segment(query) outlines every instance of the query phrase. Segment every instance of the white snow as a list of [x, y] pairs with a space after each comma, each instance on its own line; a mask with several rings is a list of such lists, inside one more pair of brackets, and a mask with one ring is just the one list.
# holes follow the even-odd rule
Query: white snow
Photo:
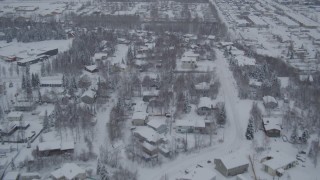
[[51, 173], [52, 176], [56, 179], [69, 179], [69, 180], [77, 178], [77, 176], [81, 175], [82, 176], [86, 173], [84, 169], [80, 168], [77, 164], [73, 163], [66, 163], [59, 169]]

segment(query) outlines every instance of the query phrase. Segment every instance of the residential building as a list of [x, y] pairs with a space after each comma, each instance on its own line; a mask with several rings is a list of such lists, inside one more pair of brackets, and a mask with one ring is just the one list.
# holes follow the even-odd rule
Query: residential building
[[245, 157], [238, 154], [233, 154], [231, 155], [216, 159], [214, 159], [215, 167], [221, 174], [227, 177], [230, 176], [234, 176], [240, 174], [241, 174], [247, 171], [249, 166], [249, 161]]

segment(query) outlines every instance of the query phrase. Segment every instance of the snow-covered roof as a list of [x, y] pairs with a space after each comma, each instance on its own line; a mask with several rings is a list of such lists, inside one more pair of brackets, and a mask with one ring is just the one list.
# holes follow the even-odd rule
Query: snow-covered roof
[[198, 108], [205, 107], [211, 109], [213, 107], [213, 103], [211, 99], [208, 97], [201, 97], [199, 100]]
[[146, 124], [149, 126], [153, 128], [157, 129], [163, 125], [166, 125], [166, 119], [164, 118], [158, 118], [156, 119], [150, 119], [148, 123]]
[[268, 155], [272, 157], [272, 159], [268, 160], [263, 163], [263, 165], [267, 166], [274, 170], [280, 169], [281, 168], [296, 161], [295, 157], [292, 157], [284, 153], [278, 152], [273, 152]]
[[232, 169], [240, 166], [247, 165], [248, 165], [248, 161], [249, 162], [247, 158], [238, 154], [232, 154], [221, 158], [220, 159], [227, 169]]
[[274, 129], [281, 130], [281, 126], [282, 122], [281, 118], [273, 117], [269, 117], [267, 118], [263, 118], [264, 127], [266, 131]]
[[69, 179], [73, 179], [80, 174], [85, 174], [85, 170], [81, 168], [77, 165], [74, 163], [65, 163], [61, 168], [56, 170], [57, 171], [52, 172], [51, 175], [52, 176], [57, 179], [63, 179], [61, 178]]
[[158, 133], [151, 128], [144, 126], [139, 126], [141, 127], [136, 127], [135, 131], [133, 132], [138, 134], [149, 142], [156, 142], [160, 139], [164, 137]]
[[297, 26], [298, 28], [299, 24], [297, 23], [285, 16], [282, 16], [278, 15], [277, 18], [283, 23], [288, 26]]
[[197, 62], [197, 58], [195, 57], [189, 57], [183, 56], [181, 59], [182, 62]]
[[259, 17], [254, 15], [249, 15], [248, 17], [255, 25], [262, 26], [267, 26], [268, 24]]
[[92, 98], [94, 98], [96, 94], [96, 92], [90, 89], [86, 91], [82, 94], [81, 98], [82, 97], [86, 97], [85, 96]]
[[262, 82], [257, 81], [259, 80], [253, 79], [250, 78], [249, 81], [249, 85], [254, 86], [260, 87], [262, 84]]
[[10, 112], [7, 116], [9, 118], [19, 118], [24, 114], [22, 112], [14, 111]]
[[278, 77], [278, 79], [279, 79], [281, 84], [281, 88], [285, 88], [289, 86], [289, 77]]
[[149, 115], [147, 113], [143, 112], [139, 112], [141, 111], [137, 112], [134, 112], [132, 118], [132, 120], [139, 119], [147, 119], [145, 118]]
[[46, 142], [42, 142], [38, 144], [38, 150], [41, 151], [58, 150], [58, 149], [61, 150], [67, 150], [74, 149], [74, 142], [72, 141], [65, 142], [57, 141], [50, 141]]
[[157, 149], [158, 148], [154, 146], [147, 142], [143, 142], [142, 144], [141, 142], [141, 146], [150, 151], [153, 151]]
[[200, 90], [209, 90], [210, 88], [210, 84], [206, 82], [202, 82], [200, 83], [199, 83], [195, 85], [195, 89]]
[[196, 58], [200, 56], [200, 55], [192, 51], [186, 51], [183, 55], [183, 57], [195, 57]]
[[62, 77], [63, 76], [49, 76], [47, 77], [41, 77], [40, 80], [40, 84], [51, 84], [62, 85], [63, 82]]
[[61, 144], [61, 148], [59, 149], [63, 150], [67, 150], [74, 149], [74, 142], [73, 141], [70, 141], [66, 142], [62, 142]]
[[14, 180], [18, 179], [19, 174], [20, 173], [16, 171], [12, 171], [7, 173], [6, 173], [3, 179], [6, 180]]
[[204, 167], [195, 167], [195, 168], [191, 170], [190, 169], [188, 174], [185, 174], [181, 177], [179, 178], [183, 179], [198, 180], [210, 180], [215, 179], [216, 175], [216, 174], [213, 169]]
[[235, 56], [235, 60], [236, 60], [239, 66], [252, 65], [252, 66], [255, 65], [256, 62], [254, 58], [251, 58], [246, 56], [238, 55], [240, 56]]
[[88, 65], [90, 66], [86, 66], [85, 68], [90, 71], [92, 71], [97, 70], [97, 66], [95, 65]]
[[274, 97], [270, 96], [264, 96], [263, 98], [263, 102], [266, 103], [272, 103], [270, 102], [274, 103], [277, 103], [276, 99]]
[[319, 25], [318, 23], [300, 14], [299, 14], [292, 12], [287, 12], [289, 11], [285, 12], [288, 13], [286, 14], [300, 23], [307, 27], [318, 27]]
[[143, 96], [158, 96], [159, 94], [159, 90], [151, 90], [149, 91], [143, 91], [142, 95], [143, 93]]
[[193, 119], [190, 119], [186, 120], [177, 120], [176, 122], [176, 126], [179, 127], [195, 127], [204, 128], [205, 126], [205, 121], [203, 119], [191, 120]]
[[101, 53], [95, 53], [93, 59], [95, 60], [105, 58], [109, 55], [107, 53], [103, 53], [99, 52]]

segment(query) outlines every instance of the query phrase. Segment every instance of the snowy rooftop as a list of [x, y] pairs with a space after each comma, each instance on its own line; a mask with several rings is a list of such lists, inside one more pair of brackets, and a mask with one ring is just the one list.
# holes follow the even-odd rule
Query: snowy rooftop
[[141, 111], [137, 112], [134, 112], [132, 117], [133, 121], [135, 119], [147, 119], [145, 118], [149, 115], [147, 113], [143, 112], [139, 112]]
[[95, 65], [88, 65], [90, 66], [86, 66], [85, 68], [90, 71], [93, 71], [97, 69], [97, 66]]
[[137, 127], [134, 131], [134, 133], [136, 133], [143, 137], [144, 138], [149, 142], [156, 142], [160, 139], [164, 137], [152, 129], [148, 127], [144, 126], [139, 126], [141, 127]]
[[147, 142], [143, 142], [142, 144], [141, 142], [141, 146], [145, 148], [150, 151], [153, 151], [157, 149], [158, 148], [154, 146]]
[[90, 89], [86, 91], [82, 94], [81, 98], [82, 97], [83, 97], [87, 96], [93, 98], [95, 97], [96, 93], [96, 92]]
[[206, 82], [202, 82], [200, 83], [195, 85], [195, 89], [200, 90], [209, 90], [210, 88], [210, 84]]
[[249, 160], [245, 157], [238, 154], [230, 154], [230, 155], [220, 158], [220, 159], [227, 169], [232, 169], [240, 166], [247, 165], [249, 162]]
[[254, 15], [251, 15], [247, 17], [256, 25], [261, 26], [267, 26], [268, 24], [259, 17]]
[[181, 59], [182, 62], [197, 62], [197, 58], [195, 57], [183, 56]]
[[195, 120], [196, 119], [191, 120], [193, 119], [189, 119], [187, 120], [177, 120], [176, 122], [176, 126], [179, 127], [193, 127], [204, 128], [205, 126], [205, 121], [203, 119], [199, 119]]
[[274, 129], [281, 130], [281, 126], [282, 122], [281, 118], [271, 117], [267, 117], [269, 118], [263, 118], [263, 120], [264, 126], [266, 131]]
[[256, 62], [255, 59], [245, 56], [239, 55], [240, 56], [236, 56], [235, 59], [237, 62], [239, 66], [252, 65], [252, 66], [255, 65]]
[[299, 26], [299, 24], [297, 23], [285, 16], [282, 16], [278, 15], [277, 18], [286, 25], [289, 26]]
[[201, 97], [199, 100], [198, 108], [204, 107], [208, 108], [212, 108], [213, 107], [213, 103], [211, 99], [208, 97]]
[[166, 118], [164, 117], [165, 118], [161, 118], [153, 119], [155, 118], [150, 119], [149, 117], [149, 122], [146, 124], [149, 126], [156, 129], [163, 125], [166, 125]]
[[289, 86], [289, 77], [278, 77], [278, 79], [279, 79], [281, 84], [281, 88], [285, 88]]
[[53, 141], [50, 141], [46, 142], [42, 142], [38, 144], [38, 150], [41, 151], [56, 150], [58, 149], [63, 150], [74, 149], [74, 142], [69, 142]]
[[264, 96], [263, 98], [263, 102], [266, 103], [271, 103], [269, 102], [277, 103], [276, 99], [274, 97], [270, 96]]
[[74, 163], [66, 163], [59, 169], [51, 173], [52, 176], [57, 179], [73, 179], [80, 174], [85, 174], [85, 170], [81, 168], [77, 165]]
[[295, 157], [292, 157], [284, 153], [278, 152], [273, 152], [268, 155], [272, 157], [272, 159], [270, 160], [268, 160], [263, 163], [263, 165], [267, 166], [275, 170], [279, 169], [291, 163], [296, 162], [296, 161]]
[[19, 118], [24, 114], [22, 112], [14, 111], [10, 112], [7, 116], [9, 118]]
[[40, 79], [40, 83], [43, 84], [55, 84], [59, 85], [62, 84], [62, 76], [48, 76], [46, 77], [41, 77]]

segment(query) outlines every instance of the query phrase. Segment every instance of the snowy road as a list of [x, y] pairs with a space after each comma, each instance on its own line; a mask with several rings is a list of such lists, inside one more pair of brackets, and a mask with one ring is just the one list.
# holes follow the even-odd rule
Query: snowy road
[[225, 128], [224, 138], [224, 142], [221, 144], [216, 144], [211, 147], [201, 150], [197, 153], [186, 155], [181, 155], [176, 159], [170, 162], [164, 164], [160, 167], [151, 168], [145, 169], [147, 168], [140, 169], [139, 174], [139, 179], [144, 180], [148, 180], [152, 179], [157, 180], [166, 174], [169, 178], [173, 175], [188, 168], [196, 166], [198, 164], [204, 163], [208, 160], [212, 160], [215, 158], [223, 156], [230, 153], [235, 153], [239, 151], [244, 147], [248, 147], [244, 137], [244, 128], [247, 123], [247, 118], [243, 118], [243, 114], [239, 114], [239, 110], [243, 109], [242, 105], [239, 100], [235, 81], [233, 77], [232, 73], [229, 69], [228, 63], [221, 51], [217, 50], [216, 52], [217, 56], [217, 60], [215, 61], [217, 69], [217, 75], [220, 79], [221, 87], [219, 93], [225, 101], [225, 106], [227, 114], [227, 124]]

